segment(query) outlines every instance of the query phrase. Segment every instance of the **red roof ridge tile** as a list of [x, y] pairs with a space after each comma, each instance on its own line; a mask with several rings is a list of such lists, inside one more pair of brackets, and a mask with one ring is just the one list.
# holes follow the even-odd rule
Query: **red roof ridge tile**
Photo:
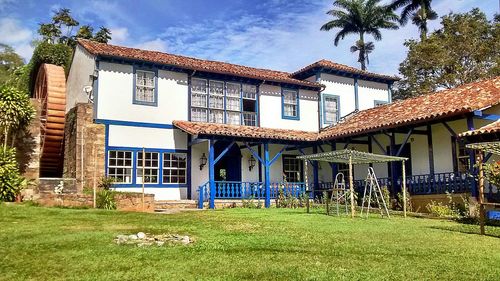
[[396, 76], [393, 76], [382, 74], [371, 72], [364, 70], [359, 69], [355, 67], [335, 62], [325, 59], [321, 59], [308, 65], [292, 73], [290, 77], [294, 77], [310, 69], [317, 67], [329, 68], [355, 74], [364, 75], [370, 77], [378, 78], [395, 81], [400, 80], [400, 78]]
[[261, 80], [293, 84], [315, 88], [320, 88], [324, 86], [319, 83], [292, 78], [289, 72], [247, 66], [213, 60], [203, 59], [181, 55], [177, 55], [164, 52], [140, 49], [136, 48], [100, 43], [94, 41], [83, 39], [76, 40], [81, 46], [94, 55], [112, 56], [142, 60], [154, 63], [164, 64], [176, 66], [181, 68], [225, 74]]

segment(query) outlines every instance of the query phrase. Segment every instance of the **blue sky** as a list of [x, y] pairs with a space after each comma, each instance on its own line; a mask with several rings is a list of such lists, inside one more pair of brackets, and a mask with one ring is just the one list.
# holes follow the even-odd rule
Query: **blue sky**
[[[349, 52], [349, 47], [357, 40], [356, 36], [347, 37], [337, 48], [333, 44], [334, 32], [318, 31], [322, 24], [328, 21], [329, 17], [326, 13], [331, 7], [333, 0], [322, 1], [280, 0], [259, 1], [253, 0], [170, 0], [119, 1], [115, 0], [60, 1], [44, 0], [0, 0], [0, 42], [12, 45], [25, 59], [29, 59], [32, 53], [31, 40], [35, 38], [39, 22], [49, 22], [52, 15], [51, 11], [61, 7], [70, 8], [75, 18], [82, 24], [90, 24], [96, 27], [103, 25], [111, 29], [113, 39], [111, 43], [240, 64], [257, 67], [288, 71], [293, 71], [322, 58], [349, 65], [359, 67], [355, 56]], [[375, 42], [376, 49], [370, 58], [369, 71], [396, 75], [399, 63], [404, 59], [406, 50], [402, 44], [405, 39], [418, 37], [417, 28], [410, 24], [396, 31], [383, 31], [383, 40]], [[434, 0], [433, 6], [440, 16], [452, 12], [465, 12], [477, 6], [484, 11], [490, 20], [499, 8], [499, 0]], [[439, 27], [439, 19], [430, 23], [430, 30]]]

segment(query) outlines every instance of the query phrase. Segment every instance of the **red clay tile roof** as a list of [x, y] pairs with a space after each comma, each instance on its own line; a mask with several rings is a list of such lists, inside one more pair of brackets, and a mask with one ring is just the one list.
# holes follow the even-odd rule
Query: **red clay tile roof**
[[78, 39], [78, 43], [89, 52], [94, 55], [118, 57], [123, 58], [132, 59], [173, 66], [186, 69], [223, 74], [275, 82], [292, 84], [302, 86], [317, 88], [322, 88], [321, 84], [293, 78], [286, 72], [255, 68], [233, 64], [222, 62], [206, 60], [154, 51], [144, 50], [107, 44], [99, 43], [93, 41], [82, 39]]
[[500, 120], [498, 120], [492, 123], [474, 130], [467, 131], [459, 134], [460, 137], [472, 136], [479, 135], [487, 134], [500, 133]]
[[386, 80], [395, 81], [400, 80], [398, 77], [380, 74], [370, 72], [361, 70], [354, 67], [349, 66], [342, 64], [336, 63], [328, 60], [322, 59], [307, 66], [293, 73], [291, 77], [296, 77], [300, 74], [314, 68], [325, 68], [330, 69], [337, 70], [349, 73], [356, 74], [363, 76], [368, 77], [378, 78]]
[[249, 126], [233, 125], [199, 122], [181, 121], [173, 121], [173, 125], [185, 132], [192, 135], [210, 135], [225, 136], [245, 138], [273, 139], [277, 140], [298, 141], [314, 141], [317, 139], [318, 133], [295, 130], [258, 127]]
[[500, 103], [500, 75], [498, 77], [464, 85], [459, 87], [417, 97], [399, 101], [382, 106], [361, 111], [355, 114], [343, 122], [323, 130], [320, 134], [320, 139], [332, 139], [362, 134], [377, 131], [383, 129], [389, 129], [405, 125], [421, 123], [429, 120], [455, 116], [496, 105]]

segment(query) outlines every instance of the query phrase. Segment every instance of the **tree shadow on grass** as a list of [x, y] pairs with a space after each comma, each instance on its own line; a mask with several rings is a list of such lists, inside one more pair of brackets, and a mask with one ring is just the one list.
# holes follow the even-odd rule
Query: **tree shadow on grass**
[[[428, 228], [434, 229], [460, 233], [469, 234], [479, 235], [480, 233], [480, 229], [479, 225], [458, 225], [454, 226], [431, 226]], [[486, 226], [485, 236], [500, 238], [500, 228], [496, 227], [496, 228], [491, 229], [491, 227]]]

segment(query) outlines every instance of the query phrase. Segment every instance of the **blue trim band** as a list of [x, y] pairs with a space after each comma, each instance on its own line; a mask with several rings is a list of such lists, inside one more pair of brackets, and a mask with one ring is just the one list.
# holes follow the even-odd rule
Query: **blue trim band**
[[96, 119], [94, 123], [111, 125], [124, 126], [143, 127], [152, 128], [173, 129], [175, 129], [175, 126], [171, 124], [150, 123], [137, 122], [127, 121], [118, 120], [100, 119]]

